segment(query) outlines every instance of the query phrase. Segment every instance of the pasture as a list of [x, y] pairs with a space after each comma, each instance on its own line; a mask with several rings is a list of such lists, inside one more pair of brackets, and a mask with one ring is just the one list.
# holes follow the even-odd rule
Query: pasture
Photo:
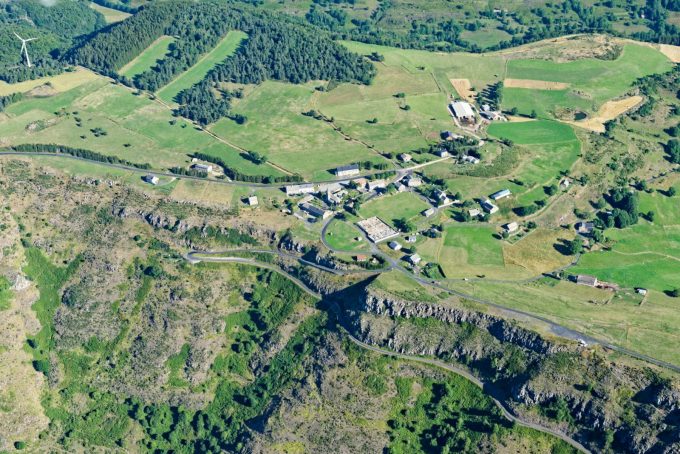
[[200, 151], [219, 156], [241, 171], [250, 174], [282, 174], [269, 166], [258, 166], [243, 158], [238, 151], [202, 131], [196, 129], [188, 122], [174, 117], [168, 108], [143, 96], [137, 96], [130, 90], [118, 85], [110, 83], [107, 79], [96, 76], [87, 82], [51, 97], [29, 98], [9, 106], [0, 122], [0, 136], [6, 144], [37, 143], [54, 143], [93, 150], [106, 155], [112, 155], [135, 162], [147, 162], [157, 169], [188, 165], [188, 153]]
[[121, 68], [117, 73], [130, 78], [147, 71], [156, 65], [157, 61], [162, 59], [168, 53], [170, 46], [175, 40], [175, 38], [168, 36], [161, 36], [152, 43], [136, 57]]
[[194, 65], [157, 92], [158, 97], [166, 102], [170, 103], [174, 101], [175, 96], [181, 91], [188, 88], [201, 81], [214, 66], [233, 54], [237, 49], [243, 39], [247, 37], [245, 33], [238, 31], [230, 31], [212, 50], [205, 55]]
[[416, 221], [422, 217], [420, 213], [431, 206], [413, 193], [409, 192], [404, 192], [393, 195], [380, 197], [363, 204], [359, 211], [360, 215], [364, 218], [368, 218], [373, 216], [377, 216], [385, 222], [394, 226], [395, 220], [403, 218]]
[[363, 238], [358, 229], [349, 222], [335, 220], [330, 223], [326, 232], [326, 241], [335, 249], [346, 251], [365, 251], [369, 250], [369, 246], [366, 240], [356, 241], [355, 238]]
[[119, 22], [124, 20], [131, 15], [130, 14], [110, 8], [105, 7], [92, 2], [89, 6], [103, 15], [105, 19], [108, 24]]
[[626, 43], [617, 59], [609, 60], [589, 58], [565, 62], [536, 59], [516, 59], [507, 61], [507, 78], [537, 80], [570, 84], [570, 89], [549, 91], [545, 90], [533, 90], [518, 88], [509, 88], [504, 91], [503, 108], [508, 109], [516, 107], [525, 115], [534, 110], [541, 116], [548, 117], [554, 107], [583, 109], [592, 112], [597, 110], [603, 103], [626, 93], [637, 78], [656, 73], [661, 73], [671, 69], [672, 63], [664, 54], [647, 46]]
[[546, 278], [529, 284], [497, 283], [480, 281], [467, 283], [459, 282], [449, 286], [478, 297], [500, 302], [502, 305], [539, 315], [563, 325], [648, 355], [680, 365], [680, 351], [676, 348], [680, 339], [677, 328], [680, 318], [677, 299], [668, 297], [662, 293], [652, 290], [643, 303], [641, 297], [629, 295], [624, 292], [617, 294], [607, 291]]
[[266, 155], [271, 162], [291, 172], [298, 173], [309, 179], [332, 179], [332, 172], [337, 166], [365, 160], [384, 161], [377, 153], [369, 149], [363, 144], [348, 140], [328, 123], [302, 114], [314, 108], [315, 94], [314, 83], [295, 85], [278, 82], [267, 81], [251, 89], [245, 97], [234, 104], [233, 111], [248, 118], [247, 123], [240, 125], [229, 119], [221, 119], [209, 129], [215, 134], [226, 139], [240, 147]]

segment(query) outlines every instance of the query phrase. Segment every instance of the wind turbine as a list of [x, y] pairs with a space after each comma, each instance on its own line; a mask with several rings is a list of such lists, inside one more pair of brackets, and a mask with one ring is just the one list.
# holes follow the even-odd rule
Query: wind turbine
[[28, 53], [26, 43], [37, 39], [38, 38], [33, 38], [25, 39], [21, 38], [15, 31], [14, 34], [15, 36], [22, 41], [22, 45], [21, 47], [20, 54], [22, 51], [26, 59], [26, 63], [29, 68], [32, 66]]

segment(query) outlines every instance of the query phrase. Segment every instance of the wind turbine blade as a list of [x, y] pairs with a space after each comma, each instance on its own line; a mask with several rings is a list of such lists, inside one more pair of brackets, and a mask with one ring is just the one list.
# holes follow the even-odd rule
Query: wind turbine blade
[[37, 38], [29, 38], [31, 39], [26, 39], [25, 42], [28, 42], [33, 41], [39, 39]]
[[23, 41], [24, 41], [23, 38], [22, 38], [15, 32], [13, 32], [16, 37]]

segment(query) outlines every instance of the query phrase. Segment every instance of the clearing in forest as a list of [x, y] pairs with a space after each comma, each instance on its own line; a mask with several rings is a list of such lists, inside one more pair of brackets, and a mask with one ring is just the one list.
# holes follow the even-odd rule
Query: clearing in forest
[[99, 12], [103, 15], [106, 22], [108, 24], [119, 22], [124, 20], [130, 16], [131, 14], [106, 7], [99, 5], [95, 3], [90, 3], [90, 7], [95, 10]]
[[161, 36], [151, 44], [141, 53], [136, 57], [121, 68], [118, 73], [124, 76], [131, 78], [152, 68], [158, 60], [163, 58], [168, 52], [170, 45], [174, 42], [175, 38], [168, 36]]
[[569, 88], [570, 84], [564, 82], [544, 81], [540, 80], [522, 79], [515, 79], [509, 78], [504, 80], [504, 87], [511, 88], [521, 88], [541, 90], [561, 90]]
[[58, 92], [64, 92], [81, 85], [87, 82], [95, 80], [98, 76], [90, 70], [80, 67], [76, 67], [75, 70], [52, 76], [10, 84], [0, 80], [0, 97], [14, 93], [25, 93], [42, 86], [48, 84]]
[[157, 92], [158, 96], [165, 102], [173, 102], [177, 94], [199, 82], [204, 79], [207, 74], [214, 66], [233, 54], [237, 50], [239, 45], [248, 36], [244, 33], [239, 31], [230, 31], [212, 50], [201, 58], [198, 62], [167, 85]]

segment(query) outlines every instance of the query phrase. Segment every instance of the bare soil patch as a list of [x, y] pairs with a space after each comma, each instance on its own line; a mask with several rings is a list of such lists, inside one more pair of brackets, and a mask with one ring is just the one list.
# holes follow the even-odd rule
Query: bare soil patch
[[594, 115], [582, 121], [565, 121], [565, 122], [582, 128], [601, 133], [605, 131], [604, 123], [612, 120], [636, 106], [643, 100], [642, 96], [637, 95], [617, 100], [609, 101], [602, 105]]
[[664, 44], [659, 45], [659, 50], [670, 59], [673, 63], [680, 63], [680, 46]]
[[475, 98], [475, 93], [472, 88], [472, 86], [469, 79], [450, 79], [451, 84], [459, 95], [466, 100], [474, 102]]
[[505, 88], [523, 88], [527, 89], [548, 90], [563, 90], [569, 88], [570, 84], [561, 82], [545, 81], [539, 80], [517, 79], [513, 79], [505, 79], [504, 84]]

